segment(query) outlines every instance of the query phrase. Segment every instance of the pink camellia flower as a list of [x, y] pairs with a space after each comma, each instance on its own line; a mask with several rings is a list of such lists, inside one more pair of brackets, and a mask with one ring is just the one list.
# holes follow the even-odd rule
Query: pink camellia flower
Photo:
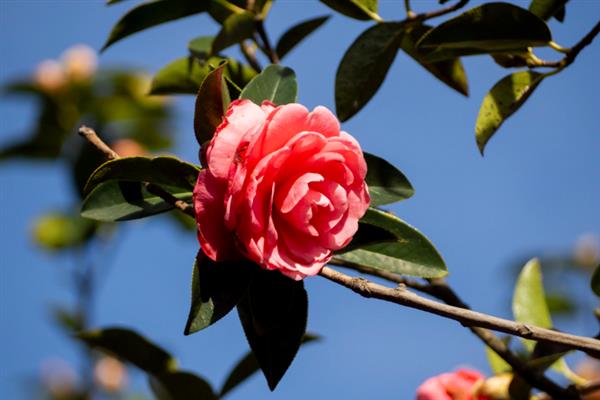
[[446, 373], [427, 379], [417, 390], [417, 400], [488, 400], [488, 398], [477, 394], [478, 387], [483, 383], [484, 376], [476, 370], [460, 369], [450, 373]]
[[231, 103], [223, 120], [206, 150], [206, 168], [200, 172], [194, 192], [194, 203], [201, 247], [206, 255], [216, 261], [247, 257], [267, 270], [277, 270], [296, 281], [318, 273], [331, 257], [332, 251], [343, 248], [349, 243], [358, 228], [358, 220], [364, 215], [370, 200], [365, 180], [367, 168], [360, 146], [348, 133], [341, 131], [338, 120], [326, 107], [318, 106], [311, 113], [301, 104], [289, 104], [277, 107], [266, 101], [260, 106], [248, 100], [238, 100]]

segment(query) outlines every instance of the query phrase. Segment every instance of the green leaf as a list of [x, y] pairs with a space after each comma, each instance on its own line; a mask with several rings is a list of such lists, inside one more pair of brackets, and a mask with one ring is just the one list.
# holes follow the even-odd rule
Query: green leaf
[[[529, 324], [544, 328], [552, 328], [552, 323], [549, 311], [546, 303], [542, 280], [541, 267], [539, 261], [534, 258], [525, 265], [520, 273], [515, 286], [512, 305], [514, 318], [518, 322]], [[528, 340], [523, 340], [525, 347], [531, 352], [535, 346], [535, 342]]]
[[541, 82], [546, 75], [531, 71], [521, 71], [508, 75], [495, 84], [483, 100], [477, 119], [475, 129], [477, 144], [482, 156], [487, 143], [506, 119], [519, 109], [525, 102]]
[[174, 372], [168, 372], [149, 376], [149, 381], [152, 391], [158, 400], [217, 400], [218, 396], [214, 392], [210, 384], [202, 378], [190, 372], [178, 371]]
[[247, 293], [237, 306], [238, 312], [246, 337], [271, 390], [274, 390], [293, 360], [299, 348], [306, 329], [308, 305], [307, 295], [302, 281], [295, 281], [283, 275], [278, 271], [271, 271], [261, 270], [254, 276]]
[[183, 1], [161, 0], [154, 0], [140, 5], [132, 9], [125, 15], [121, 18], [113, 28], [107, 40], [102, 49], [104, 50], [116, 42], [132, 34], [163, 23], [175, 20], [195, 14], [207, 11], [208, 1]]
[[56, 213], [50, 213], [43, 216], [36, 221], [33, 230], [33, 237], [36, 243], [45, 249], [55, 251], [74, 247], [82, 244], [92, 237], [96, 229], [97, 224], [76, 214], [58, 212]]
[[593, 292], [599, 297], [600, 297], [600, 264], [594, 271], [592, 276], [591, 283], [591, 287]]
[[246, 12], [231, 14], [223, 23], [221, 30], [215, 38], [212, 44], [212, 54], [217, 54], [218, 52], [253, 36], [255, 29], [255, 18], [254, 14], [244, 11]]
[[[167, 203], [161, 198], [149, 192], [142, 183], [138, 182], [110, 180], [102, 183], [97, 186], [87, 195], [82, 204], [81, 213], [83, 217], [101, 221], [122, 221], [147, 217], [173, 209], [172, 205]], [[175, 197], [181, 200], [188, 202], [192, 200], [192, 192], [187, 190], [180, 189], [172, 187], [162, 187]]]
[[562, 23], [564, 21], [566, 14], [566, 6], [563, 6], [559, 8], [553, 16], [556, 20]]
[[393, 241], [368, 245], [360, 249], [350, 251], [335, 255], [334, 261], [340, 263], [346, 262], [375, 268], [402, 275], [408, 275], [429, 278], [441, 277], [447, 274], [445, 263], [431, 242], [421, 233], [413, 227], [393, 215], [375, 208], [369, 208], [360, 222], [376, 226], [385, 229], [395, 235], [397, 239]]
[[512, 367], [503, 359], [495, 352], [490, 348], [486, 346], [485, 348], [486, 352], [487, 359], [491, 369], [494, 375], [498, 375], [502, 373], [512, 371]]
[[184, 332], [185, 336], [198, 331], [211, 325], [229, 313], [238, 303], [247, 290], [250, 283], [251, 274], [257, 267], [245, 261], [215, 262], [208, 257], [200, 250], [195, 260], [192, 281], [192, 294], [190, 311]]
[[[416, 45], [420, 48], [427, 48], [445, 51], [442, 58], [453, 56], [523, 50], [528, 47], [545, 46], [552, 40], [550, 31], [544, 22], [532, 13], [522, 8], [506, 3], [488, 3], [474, 8], [435, 27], [422, 37]], [[431, 62], [436, 60], [436, 52], [432, 52], [428, 58]]]
[[196, 94], [203, 80], [209, 72], [209, 63], [217, 64], [222, 60], [217, 57], [213, 57], [202, 63], [191, 57], [184, 57], [176, 60], [159, 70], [153, 78], [150, 91], [150, 94], [156, 95], [161, 94]]
[[[255, 356], [252, 352], [248, 352], [234, 367], [229, 374], [221, 390], [219, 397], [224, 397], [229, 392], [251, 376], [260, 369], [258, 362]], [[315, 341], [320, 340], [320, 336], [308, 333], [307, 333], [303, 336], [301, 345], [303, 345]]]
[[234, 1], [220, 0], [209, 0], [208, 11], [209, 15], [217, 22], [221, 25], [224, 23], [227, 18], [234, 14], [239, 14], [245, 12], [245, 2]]
[[372, 244], [396, 241], [396, 235], [381, 227], [361, 222], [359, 222], [358, 230], [354, 235], [351, 241], [342, 251], [345, 252], [365, 247]]
[[366, 182], [368, 186], [372, 206], [379, 206], [392, 203], [410, 198], [414, 193], [414, 189], [406, 177], [396, 168], [385, 160], [365, 151], [364, 156], [367, 163], [367, 169]]
[[562, 11], [564, 20], [564, 7], [569, 0], [532, 0], [529, 7], [529, 11], [545, 21], [549, 20], [550, 18], [559, 14], [559, 18]]
[[200, 169], [195, 165], [182, 161], [176, 157], [166, 156], [160, 156], [152, 158], [140, 156], [120, 158], [106, 162], [97, 168], [89, 178], [84, 190], [84, 194], [89, 194], [95, 187], [104, 182], [117, 180], [118, 181], [146, 182], [170, 188], [175, 188], [181, 191], [193, 191]]
[[327, 15], [304, 21], [292, 27], [281, 36], [276, 46], [276, 54], [282, 59], [297, 45], [303, 40], [327, 21], [331, 17]]
[[278, 65], [273, 64], [266, 67], [262, 72], [252, 79], [242, 91], [240, 95], [240, 99], [248, 99], [257, 104], [261, 104], [265, 100], [270, 101], [276, 105], [280, 105], [297, 102], [297, 88], [296, 75], [292, 69]]
[[380, 22], [382, 21], [381, 17], [377, 14], [378, 6], [378, 0], [319, 0], [332, 9], [346, 16], [360, 20], [367, 20], [371, 19]]
[[353, 43], [345, 53], [338, 67], [335, 84], [335, 98], [337, 115], [341, 121], [346, 121], [359, 111], [375, 94], [384, 80], [387, 73], [398, 51], [404, 31], [404, 25], [400, 23], [382, 23], [371, 27], [362, 33]]
[[213, 71], [208, 74], [204, 80], [199, 90], [195, 103], [194, 126], [195, 135], [198, 142], [201, 145], [211, 140], [218, 125], [220, 125], [226, 110], [230, 102], [230, 97], [226, 82], [224, 78], [224, 71], [228, 62], [224, 61]]
[[77, 338], [83, 341], [90, 347], [110, 353], [128, 362], [149, 373], [158, 373], [172, 371], [176, 369], [176, 360], [168, 353], [136, 332], [132, 330], [122, 328], [112, 327], [107, 329], [87, 331], [77, 334]]
[[126, 0], [106, 0], [108, 6], [109, 5], [110, 5], [118, 3], [125, 1]]
[[212, 44], [215, 38], [211, 36], [201, 36], [193, 39], [188, 43], [188, 49], [192, 55], [200, 60], [207, 60], [211, 54]]
[[466, 74], [463, 65], [459, 58], [454, 58], [433, 62], [428, 62], [427, 57], [428, 51], [425, 49], [417, 49], [416, 44], [418, 41], [431, 27], [424, 25], [417, 25], [406, 30], [404, 35], [400, 44], [400, 48], [407, 54], [433, 75], [451, 88], [468, 97], [468, 84]]

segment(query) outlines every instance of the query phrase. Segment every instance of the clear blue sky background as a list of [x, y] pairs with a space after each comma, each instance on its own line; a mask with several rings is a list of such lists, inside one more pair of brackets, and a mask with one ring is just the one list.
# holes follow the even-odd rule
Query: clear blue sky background
[[[472, 94], [468, 100], [450, 90], [400, 53], [380, 91], [364, 110], [343, 126], [361, 142], [365, 150], [383, 156], [403, 170], [417, 189], [414, 198], [391, 208], [430, 237], [445, 258], [451, 272], [449, 280], [471, 305], [484, 312], [510, 317], [511, 262], [522, 255], [569, 250], [582, 232], [600, 233], [600, 135], [599, 92], [600, 38], [568, 70], [544, 82], [518, 114], [509, 120], [489, 145], [485, 159], [478, 154], [472, 129], [483, 95], [506, 72], [486, 57], [464, 59]], [[466, 364], [488, 371], [483, 347], [468, 331], [453, 322], [419, 312], [363, 298], [316, 277], [305, 281], [310, 295], [309, 329], [324, 336], [324, 341], [303, 349], [275, 392], [270, 394], [262, 376], [257, 376], [231, 394], [231, 399], [377, 398], [386, 399], [411, 399], [418, 384], [428, 377]], [[52, 304], [72, 302], [65, 276], [60, 274], [72, 260], [41, 253], [29, 240], [30, 223], [40, 214], [69, 204], [72, 189], [62, 164], [15, 162], [0, 165], [0, 355], [0, 399], [24, 399], [26, 378], [37, 373], [41, 361], [51, 357], [62, 357], [76, 364], [78, 356], [71, 343], [51, 323], [48, 312]], [[194, 235], [185, 235], [163, 219], [123, 223], [118, 251], [98, 297], [95, 326], [119, 325], [132, 326], [174, 353], [183, 368], [193, 370], [219, 384], [247, 347], [235, 312], [208, 330], [186, 338], [182, 333], [188, 310], [191, 269], [197, 245]], [[57, 57], [66, 47], [83, 42], [99, 50], [112, 25], [133, 3], [105, 7], [102, 1], [0, 0], [0, 83], [30, 73], [42, 59]], [[285, 63], [296, 70], [300, 87], [300, 101], [311, 108], [320, 104], [333, 108], [333, 82], [337, 65], [347, 47], [368, 24], [337, 15], [291, 54]], [[141, 33], [110, 48], [100, 59], [102, 66], [137, 66], [152, 72], [185, 53], [188, 38], [216, 32], [217, 26], [206, 16], [197, 16]], [[600, 1], [580, 0], [568, 3], [566, 23], [550, 22], [556, 42], [568, 46], [576, 42], [600, 18]], [[26, 98], [0, 99], [0, 146], [28, 130], [36, 106]], [[288, 25], [330, 11], [317, 1], [277, 0], [266, 28], [276, 39]], [[177, 155], [194, 161], [197, 150], [192, 131], [192, 97], [178, 97]], [[595, 323], [591, 313], [562, 328], [583, 334], [596, 333]], [[386, 19], [401, 19], [404, 13], [401, 1], [381, 1], [381, 15]], [[436, 8], [437, 2], [414, 1], [417, 10]], [[139, 391], [147, 390], [141, 377], [133, 382]]]

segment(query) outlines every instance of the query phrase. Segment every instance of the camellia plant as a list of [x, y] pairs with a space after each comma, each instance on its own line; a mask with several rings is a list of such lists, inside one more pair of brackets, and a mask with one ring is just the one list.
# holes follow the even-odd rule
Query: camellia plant
[[[210, 327], [235, 308], [253, 355], [236, 368], [219, 394], [200, 377], [178, 370], [169, 355], [138, 335], [118, 328], [80, 332], [79, 337], [90, 346], [111, 352], [147, 371], [158, 399], [218, 399], [259, 368], [274, 391], [303, 343], [315, 337], [306, 333], [308, 297], [303, 280], [319, 276], [363, 296], [417, 309], [459, 322], [486, 345], [495, 375], [487, 379], [477, 371], [459, 370], [428, 379], [417, 391], [417, 399], [578, 399], [598, 389], [599, 383], [585, 380], [569, 370], [563, 356], [575, 350], [600, 359], [600, 339], [556, 331], [549, 314], [538, 259], [531, 259], [520, 271], [513, 297], [513, 321], [471, 310], [444, 280], [448, 268], [432, 243], [420, 231], [381, 207], [410, 198], [415, 191], [405, 175], [385, 160], [367, 152], [339, 125], [360, 111], [377, 92], [400, 49], [439, 80], [462, 95], [468, 95], [467, 76], [460, 59], [465, 56], [488, 56], [503, 68], [521, 68], [496, 82], [483, 100], [475, 124], [475, 140], [481, 153], [503, 122], [517, 111], [543, 82], [569, 67], [600, 31], [600, 21], [570, 49], [557, 45], [545, 21], [565, 18], [566, 0], [533, 0], [528, 9], [510, 3], [490, 2], [467, 9], [469, 0], [439, 1], [441, 8], [417, 14], [409, 0], [404, 1], [406, 16], [400, 20], [386, 20], [378, 14], [377, 0], [321, 0], [324, 4], [346, 17], [374, 22], [348, 48], [339, 65], [335, 79], [335, 113], [320, 105], [311, 111], [297, 102], [298, 83], [293, 69], [282, 64], [286, 55], [330, 18], [324, 15], [294, 25], [273, 45], [264, 25], [272, 0], [156, 0], [137, 5], [119, 20], [108, 37], [104, 49], [141, 30], [199, 13], [208, 13], [221, 26], [214, 36], [195, 37], [188, 42], [188, 55], [164, 67], [153, 78], [150, 94], [196, 94], [194, 130], [198, 145], [198, 164], [173, 157], [126, 156], [102, 140], [104, 126], [90, 123], [78, 132], [108, 160], [93, 171], [82, 188], [81, 216], [106, 223], [149, 217], [175, 209], [196, 224], [199, 246], [193, 269], [191, 305], [185, 331], [186, 336]], [[331, 265], [386, 280], [395, 286], [387, 286], [346, 274]], [[558, 61], [543, 60], [534, 53], [541, 46], [557, 51]], [[563, 374], [572, 383], [561, 385], [544, 373], [550, 368]], [[522, 347], [496, 335], [496, 331], [522, 338]], [[600, 274], [597, 269], [592, 278], [592, 289], [600, 296]], [[236, 45], [244, 61], [224, 54]], [[449, 18], [435, 27], [430, 21], [445, 16]]]

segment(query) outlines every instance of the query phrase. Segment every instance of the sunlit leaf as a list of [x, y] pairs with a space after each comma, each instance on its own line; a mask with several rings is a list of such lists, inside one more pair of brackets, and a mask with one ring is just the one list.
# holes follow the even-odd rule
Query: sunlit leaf
[[242, 261], [216, 262], [208, 257], [200, 250], [194, 264], [192, 287], [191, 306], [184, 333], [188, 335], [208, 327], [226, 315], [237, 305], [249, 286], [251, 274], [257, 267], [250, 263]]
[[335, 83], [335, 99], [337, 115], [341, 121], [347, 120], [357, 113], [373, 96], [383, 82], [400, 46], [404, 30], [404, 25], [400, 23], [382, 23], [371, 27], [362, 33], [353, 43], [345, 53], [338, 67]]
[[183, 1], [161, 0], [156, 0], [143, 3], [131, 10], [119, 20], [113, 28], [106, 42], [103, 47], [103, 50], [107, 48], [114, 43], [126, 37], [135, 33], [160, 24], [178, 19], [202, 12], [207, 11], [208, 2], [204, 1]]
[[296, 75], [292, 69], [278, 65], [273, 64], [266, 67], [263, 71], [250, 81], [240, 94], [240, 98], [250, 100], [257, 104], [261, 104], [263, 101], [267, 100], [277, 105], [281, 105], [296, 102], [297, 96], [297, 86]]
[[366, 266], [402, 275], [408, 275], [428, 278], [441, 277], [447, 274], [445, 263], [431, 242], [420, 232], [395, 216], [386, 212], [370, 207], [361, 222], [385, 229], [396, 236], [397, 240], [367, 245], [362, 248], [346, 252], [342, 249], [340, 254], [334, 255], [334, 261], [339, 264], [344, 262]]
[[322, 16], [316, 18], [304, 21], [292, 27], [282, 35], [277, 43], [275, 50], [280, 59], [284, 58], [289, 52], [291, 50], [303, 40], [327, 21], [331, 16]]
[[529, 7], [529, 11], [536, 15], [540, 18], [547, 21], [552, 17], [558, 14], [562, 13], [564, 19], [565, 5], [570, 0], [532, 0]]
[[128, 362], [149, 373], [158, 373], [172, 371], [176, 368], [176, 360], [168, 353], [160, 347], [146, 339], [135, 331], [122, 328], [112, 327], [99, 330], [86, 331], [78, 334], [76, 337], [83, 341], [92, 348], [108, 352]]
[[541, 82], [546, 75], [531, 71], [521, 71], [509, 75], [497, 82], [485, 97], [481, 105], [475, 128], [476, 138], [477, 144], [482, 155], [486, 145], [490, 139], [504, 122], [508, 118], [521, 107]]
[[51, 250], [61, 250], [70, 248], [81, 245], [91, 238], [96, 229], [97, 224], [76, 214], [64, 213], [51, 213], [43, 216], [36, 221], [33, 230], [33, 237], [36, 243], [46, 249]]
[[200, 60], [207, 60], [211, 54], [212, 44], [214, 40], [214, 36], [202, 36], [192, 39], [188, 44], [188, 49], [192, 55]]
[[396, 168], [385, 160], [369, 153], [363, 153], [367, 164], [367, 173], [366, 180], [369, 190], [372, 206], [378, 206], [392, 203], [409, 198], [414, 194], [414, 189], [406, 177]]
[[271, 390], [274, 390], [293, 360], [299, 348], [306, 329], [307, 312], [308, 306], [306, 292], [301, 281], [295, 281], [285, 276], [278, 271], [271, 271], [261, 270], [254, 276], [246, 295], [237, 306], [238, 312], [246, 337]]
[[320, 1], [334, 10], [346, 16], [360, 20], [367, 20], [371, 19], [377, 21], [381, 21], [381, 17], [377, 14], [378, 6], [378, 0], [320, 0]]
[[[435, 61], [442, 58], [487, 53], [523, 50], [528, 47], [545, 46], [552, 40], [550, 31], [543, 20], [527, 10], [508, 3], [487, 3], [469, 10], [458, 16], [451, 19], [432, 29], [419, 40], [416, 46], [436, 50], [428, 55], [428, 60]], [[440, 54], [436, 54], [437, 50], [442, 50]]]

